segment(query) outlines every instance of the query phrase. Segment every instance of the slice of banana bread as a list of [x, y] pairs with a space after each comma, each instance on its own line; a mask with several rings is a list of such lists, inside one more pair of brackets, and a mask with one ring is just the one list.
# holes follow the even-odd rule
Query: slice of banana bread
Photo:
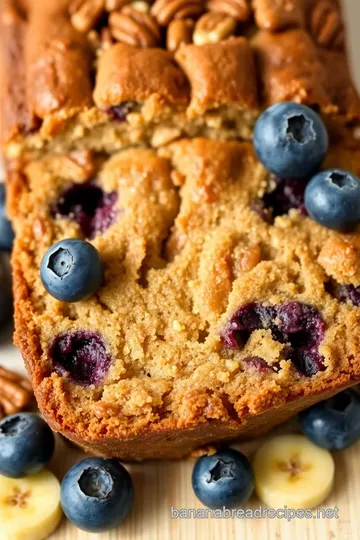
[[315, 106], [323, 115], [337, 138], [344, 129], [348, 138], [352, 138], [360, 117], [360, 102], [349, 76], [344, 48], [344, 33], [337, 0], [173, 0], [138, 1], [122, 0], [4, 0], [1, 5], [2, 75], [2, 133], [8, 158], [18, 157], [24, 153], [39, 156], [48, 151], [61, 153], [85, 149], [113, 152], [130, 145], [148, 145], [159, 147], [181, 137], [201, 136], [213, 139], [251, 139], [255, 119], [263, 108], [279, 101], [291, 100]]
[[[53, 428], [88, 449], [104, 455], [132, 459], [180, 457], [209, 442], [260, 434], [306, 407], [360, 380], [360, 299], [359, 232], [339, 233], [321, 226], [307, 216], [304, 195], [306, 181], [271, 176], [256, 159], [250, 140], [258, 113], [275, 102], [294, 101], [312, 106], [324, 117], [332, 143], [323, 167], [343, 168], [360, 175], [359, 132], [360, 102], [348, 72], [338, 0], [157, 0], [150, 2], [119, 0], [4, 0], [1, 6], [2, 74], [1, 125], [7, 162], [8, 205], [17, 235], [13, 255], [16, 338], [30, 373], [40, 408]], [[90, 298], [69, 304], [56, 299], [46, 291], [40, 275], [41, 259], [51, 245], [66, 238], [87, 239], [96, 249], [104, 265], [104, 285]], [[297, 116], [288, 136], [298, 137]], [[156, 149], [123, 149], [129, 146], [151, 146]], [[343, 175], [333, 179], [341, 184]]]
[[[125, 459], [168, 458], [182, 457], [199, 446], [213, 441], [260, 434], [304, 408], [360, 380], [360, 303], [350, 292], [360, 285], [359, 233], [343, 234], [322, 227], [306, 216], [301, 193], [293, 198], [294, 183], [274, 179], [256, 160], [251, 143], [224, 142], [197, 139], [176, 141], [160, 151], [141, 149], [124, 150], [108, 159], [88, 152], [42, 158], [8, 174], [9, 207], [17, 235], [13, 257], [16, 311], [16, 343], [23, 352], [40, 408], [52, 427], [87, 449], [97, 453]], [[89, 299], [72, 304], [58, 301], [45, 291], [38, 272], [43, 254], [56, 240], [86, 237], [98, 250], [106, 267], [103, 287]], [[333, 147], [323, 167], [344, 166], [360, 174], [360, 152]]]

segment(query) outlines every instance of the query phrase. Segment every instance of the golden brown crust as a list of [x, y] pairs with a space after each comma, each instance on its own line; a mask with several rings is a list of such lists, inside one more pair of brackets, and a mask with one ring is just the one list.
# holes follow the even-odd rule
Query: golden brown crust
[[[295, 399], [277, 408], [275, 415], [273, 409], [256, 416], [252, 416], [243, 425], [231, 420], [224, 421], [214, 420], [199, 424], [190, 428], [180, 428], [172, 421], [162, 422], [158, 425], [153, 425], [139, 434], [126, 436], [121, 439], [109, 437], [105, 435], [84, 441], [84, 437], [68, 427], [64, 428], [61, 416], [55, 416], [55, 409], [50, 414], [44, 409], [46, 420], [53, 429], [60, 432], [67, 438], [90, 452], [98, 455], [130, 461], [153, 459], [179, 459], [189, 456], [193, 451], [210, 443], [222, 443], [226, 441], [247, 439], [260, 436], [266, 433], [272, 428], [284, 422], [320, 400], [328, 398], [352, 384], [345, 379], [319, 395], [293, 397]], [[38, 393], [38, 402], [44, 402], [48, 397]]]
[[125, 101], [143, 102], [154, 95], [164, 106], [169, 105], [181, 106], [185, 107], [188, 99], [188, 86], [184, 74], [176, 65], [169, 52], [159, 49], [141, 49], [122, 44], [117, 44], [104, 53], [99, 60], [98, 74], [94, 94], [94, 99], [97, 106], [103, 108], [113, 106]]
[[[26, 23], [12, 6], [10, 1], [4, 1], [1, 13], [1, 30], [0, 35], [2, 50], [7, 52], [3, 56], [1, 68], [1, 96], [2, 108], [0, 117], [1, 135], [2, 139], [15, 137], [23, 131], [28, 132], [34, 127], [37, 127], [36, 120], [30, 113], [25, 95], [26, 91], [25, 78], [24, 46], [26, 27]], [[14, 69], [14, 62], [17, 66], [17, 70]]]
[[6, 0], [1, 6], [1, 35], [3, 54], [1, 65], [2, 80], [5, 81], [5, 95], [2, 101], [2, 132], [5, 139], [13, 137], [22, 132], [29, 133], [39, 128], [42, 120], [52, 113], [58, 113], [72, 115], [92, 104], [90, 79], [91, 59], [85, 37], [74, 30], [67, 17], [66, 1], [57, 2], [58, 10], [50, 12], [39, 8], [32, 11], [30, 21], [15, 8], [15, 3], [10, 0]]
[[[157, 0], [148, 14], [145, 7], [125, 7], [127, 0], [88, 5], [86, 0], [49, 2], [29, 0], [21, 13], [7, 0], [2, 10], [7, 72], [4, 107], [9, 103], [5, 126], [12, 141], [43, 123], [34, 146], [54, 138], [60, 148], [38, 160], [8, 163], [8, 205], [17, 235], [12, 258], [14, 278], [16, 342], [22, 352], [40, 408], [51, 426], [88, 450], [123, 459], [178, 458], [207, 443], [261, 434], [304, 408], [360, 380], [360, 308], [339, 300], [327, 285], [360, 285], [358, 231], [349, 236], [324, 229], [295, 210], [277, 217], [273, 224], [265, 223], [252, 207], [272, 185], [266, 172], [256, 160], [251, 144], [200, 139], [171, 141], [185, 133], [193, 137], [201, 121], [204, 133], [221, 139], [250, 137], [253, 119], [263, 106], [290, 99], [317, 107], [333, 123], [339, 144], [332, 147], [324, 166], [341, 166], [360, 174], [360, 155], [346, 128], [360, 119], [360, 103], [351, 81], [345, 59], [338, 3], [332, 0], [278, 2], [235, 0]], [[70, 184], [86, 182], [94, 177], [103, 190], [118, 192], [115, 224], [92, 240], [105, 262], [105, 283], [96, 296], [75, 304], [60, 303], [44, 291], [38, 272], [42, 255], [49, 246], [64, 237], [84, 237], [84, 233], [71, 217], [54, 216], [53, 207]], [[276, 305], [294, 300], [315, 307], [326, 328], [319, 348], [324, 370], [306, 377], [287, 356], [287, 347], [266, 329], [256, 330], [239, 349], [226, 349], [222, 340], [223, 329], [239, 307], [254, 302]], [[57, 334], [84, 329], [100, 333], [113, 360], [102, 385], [83, 387], [55, 369], [49, 348]], [[158, 152], [142, 149], [124, 151], [109, 158], [88, 151], [93, 143], [110, 135], [95, 129], [109, 123], [110, 108], [125, 103], [132, 113], [116, 125], [130, 124], [137, 135], [120, 141], [120, 147], [136, 143], [162, 147]], [[198, 19], [206, 9], [209, 13], [196, 24], [187, 22], [185, 36], [174, 34], [172, 52], [151, 48], [160, 38], [157, 25], [171, 24], [177, 31], [185, 28], [182, 22]], [[84, 146], [61, 150], [67, 124]], [[98, 28], [104, 9], [110, 12], [110, 27]], [[247, 361], [255, 357], [266, 362], [265, 373]], [[248, 24], [252, 7], [260, 30]], [[10, 84], [15, 63], [21, 64], [14, 85]], [[94, 148], [113, 152], [115, 148], [106, 142]], [[237, 122], [247, 123], [248, 129], [239, 130]], [[252, 39], [237, 35], [245, 30]], [[85, 137], [94, 128], [93, 140]], [[149, 131], [149, 118], [156, 124]], [[96, 73], [93, 93], [92, 70]]]
[[[22, 141], [21, 137], [43, 125], [39, 137], [45, 142], [61, 132], [71, 118], [90, 108], [92, 120], [97, 114], [91, 95], [95, 86], [95, 102], [98, 107], [119, 105], [123, 101], [142, 102], [151, 96], [156, 103], [156, 116], [172, 118], [173, 112], [168, 105], [185, 112], [190, 119], [211, 107], [248, 108], [252, 115], [268, 105], [280, 100], [293, 99], [316, 107], [344, 123], [358, 123], [360, 118], [360, 104], [349, 74], [343, 42], [343, 28], [338, 3], [334, 0], [289, 0], [285, 2], [253, 1], [252, 8], [258, 27], [243, 24], [244, 16], [239, 16], [239, 10], [251, 14], [250, 3], [242, 0], [216, 0], [207, 4], [178, 0], [157, 1], [147, 14], [145, 7], [126, 6], [127, 1], [108, 5], [110, 27], [98, 28], [100, 3], [96, 3], [95, 15], [86, 5], [87, 0], [77, 3], [75, 12], [91, 19], [80, 22], [86, 32], [79, 32], [70, 21], [75, 17], [68, 0], [52, 3], [29, 1], [25, 15], [16, 12], [13, 0], [7, 0], [2, 5], [3, 70], [6, 81], [6, 94], [3, 103], [3, 138], [8, 141]], [[227, 14], [231, 24], [225, 33], [211, 32], [210, 45], [195, 45], [188, 42], [198, 35], [191, 31], [204, 9], [216, 15]], [[170, 25], [166, 32], [171, 51], [175, 51], [182, 40], [189, 45], [175, 54], [180, 66], [176, 65], [171, 54], [151, 47], [159, 41], [160, 34], [153, 15], [159, 18], [160, 24]], [[116, 30], [120, 41], [139, 46], [136, 52], [116, 42]], [[93, 122], [81, 117], [79, 129], [85, 130]], [[253, 63], [249, 47], [254, 48], [258, 63]], [[237, 133], [242, 137], [252, 129], [251, 121], [249, 127]], [[172, 37], [173, 30], [186, 32], [182, 36]], [[121, 24], [111, 28], [116, 18]], [[249, 44], [244, 36], [252, 36]], [[37, 139], [33, 145], [40, 146]]]
[[330, 101], [337, 107], [337, 111], [339, 116], [345, 119], [346, 123], [360, 118], [360, 100], [359, 95], [351, 79], [350, 73], [347, 61], [342, 52], [325, 49], [318, 50], [319, 57], [325, 68], [327, 75], [327, 91], [330, 97]]
[[26, 80], [27, 99], [34, 114], [43, 119], [49, 115], [66, 110], [69, 115], [88, 107], [92, 104], [92, 88], [90, 76], [91, 68], [91, 56], [85, 36], [75, 30], [69, 20], [66, 2], [62, 1], [52, 4], [56, 8], [49, 12], [49, 8], [45, 10], [37, 7], [30, 13], [31, 21], [27, 34], [25, 46]]
[[331, 111], [332, 103], [327, 91], [327, 72], [318, 57], [317, 49], [309, 36], [304, 30], [294, 29], [282, 33], [274, 34], [268, 31], [260, 31], [253, 39], [252, 44], [255, 50], [261, 76], [263, 95], [267, 106], [281, 101], [295, 101], [312, 105], [317, 105], [325, 112]]
[[[246, 38], [234, 38], [215, 44], [207, 44], [202, 46], [190, 45], [182, 45], [176, 53], [175, 58], [183, 69], [190, 81], [191, 87], [191, 100], [188, 113], [194, 116], [203, 114], [206, 110], [223, 105], [235, 106], [239, 108], [252, 110], [258, 107], [256, 82], [252, 52]], [[218, 84], [220, 79], [222, 83]]]

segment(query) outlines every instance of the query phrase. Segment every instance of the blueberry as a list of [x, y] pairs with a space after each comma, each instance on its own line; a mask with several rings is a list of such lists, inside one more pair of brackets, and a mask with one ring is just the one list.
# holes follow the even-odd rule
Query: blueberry
[[274, 366], [267, 363], [263, 358], [255, 356], [251, 357], [246, 357], [243, 361], [245, 364], [251, 367], [255, 368], [258, 373], [265, 373], [272, 370], [276, 370], [277, 366]]
[[261, 219], [267, 223], [272, 224], [277, 216], [286, 214], [292, 209], [297, 209], [301, 215], [306, 216], [307, 214], [304, 203], [304, 195], [307, 182], [306, 178], [301, 180], [287, 179], [280, 178], [272, 175], [270, 181], [272, 189], [264, 194], [263, 199], [254, 199], [251, 203], [251, 209], [258, 214]]
[[323, 171], [314, 176], [306, 187], [305, 194], [305, 203], [306, 209], [310, 217], [325, 227], [345, 231], [351, 230], [360, 222], [360, 179], [349, 172], [339, 169], [330, 169], [332, 170]]
[[227, 449], [210, 456], [203, 456], [197, 461], [193, 470], [192, 479], [192, 485], [195, 493], [202, 503], [211, 508], [233, 507], [243, 505], [250, 497], [254, 488], [254, 475], [250, 464], [247, 458], [241, 453], [232, 449]]
[[125, 101], [118, 104], [119, 105], [112, 106], [106, 109], [107, 114], [109, 115], [111, 119], [117, 122], [125, 122], [129, 113], [139, 110], [139, 103], [132, 101]]
[[83, 530], [91, 532], [103, 532], [118, 526], [128, 515], [132, 509], [134, 494], [132, 479], [127, 471], [118, 461], [93, 457], [86, 459], [74, 465], [66, 474], [61, 484], [61, 505], [66, 516], [74, 525]]
[[354, 285], [350, 284], [347, 285], [338, 283], [334, 280], [329, 280], [325, 285], [325, 289], [329, 294], [343, 303], [350, 303], [354, 305], [352, 306], [360, 307], [360, 286], [355, 287]]
[[347, 303], [345, 302], [349, 301], [355, 306], [360, 307], [360, 286], [356, 287], [353, 285], [339, 285], [337, 289], [337, 294], [338, 294], [337, 298], [342, 302]]
[[97, 292], [101, 285], [103, 280], [103, 264], [99, 253], [93, 245], [85, 241], [77, 239], [66, 239], [58, 242], [49, 248], [42, 259], [40, 272], [42, 281], [45, 288], [50, 294], [59, 300], [66, 302], [75, 302], [86, 299]]
[[106, 192], [92, 181], [82, 184], [75, 184], [71, 186], [61, 195], [60, 199], [52, 209], [54, 217], [61, 216], [67, 217], [79, 224], [81, 230], [86, 237], [91, 239], [107, 230], [115, 221], [117, 214], [116, 205], [118, 198], [118, 191]]
[[59, 375], [68, 377], [76, 383], [84, 386], [89, 385], [97, 385], [101, 383], [107, 374], [111, 361], [111, 357], [106, 348], [105, 342], [100, 334], [86, 330], [77, 330], [77, 331], [60, 334], [53, 341], [49, 350], [49, 356], [53, 363], [55, 370]]
[[7, 217], [6, 211], [5, 192], [5, 187], [3, 183], [0, 183], [0, 250], [6, 251], [10, 251], [12, 248], [14, 237], [13, 229], [10, 222]]
[[267, 109], [259, 118], [256, 124], [254, 132], [254, 145], [256, 153], [259, 159], [268, 170], [282, 178], [295, 179], [303, 178], [316, 171], [323, 161], [328, 148], [328, 136], [326, 128], [320, 117], [312, 110], [306, 106], [290, 102], [276, 104]]
[[[324, 360], [318, 351], [318, 347], [324, 336], [325, 324], [316, 308], [312, 306], [294, 301], [272, 306], [259, 303], [251, 303], [241, 306], [232, 316], [223, 330], [222, 339], [225, 347], [229, 349], [240, 349], [248, 340], [252, 332], [262, 329], [266, 329], [270, 331], [274, 340], [287, 345], [284, 349], [284, 358], [291, 360], [297, 370], [309, 377], [325, 369]], [[279, 366], [272, 366], [276, 370]]]
[[19, 413], [7, 417], [0, 421], [0, 474], [10, 477], [18, 478], [34, 474], [40, 471], [51, 458], [53, 454], [55, 441], [53, 433], [50, 428], [41, 417], [33, 413]]
[[360, 395], [352, 389], [348, 389], [326, 400], [312, 406], [308, 409], [299, 414], [299, 418], [301, 427], [306, 436], [317, 445], [323, 448], [331, 450], [341, 450], [350, 446], [360, 439]]

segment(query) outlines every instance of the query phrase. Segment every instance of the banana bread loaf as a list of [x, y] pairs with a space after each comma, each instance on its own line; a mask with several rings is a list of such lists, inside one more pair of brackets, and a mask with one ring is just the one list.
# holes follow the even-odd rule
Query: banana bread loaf
[[[87, 167], [73, 167], [74, 156], [45, 157], [26, 166], [22, 174], [16, 171], [8, 174], [9, 203], [17, 235], [13, 259], [16, 305], [16, 338], [32, 378], [39, 406], [52, 427], [90, 450], [127, 459], [183, 456], [199, 445], [216, 440], [259, 434], [305, 407], [359, 380], [360, 308], [338, 291], [360, 285], [359, 235], [330, 231], [303, 215], [301, 196], [296, 204], [281, 196], [289, 191], [289, 184], [277, 184], [257, 161], [250, 143], [213, 141], [196, 139], [176, 141], [158, 153], [148, 149], [136, 149], [119, 152], [108, 159], [87, 156]], [[105, 263], [104, 286], [90, 299], [74, 303], [59, 302], [45, 291], [38, 271], [42, 255], [57, 240], [74, 237], [91, 239]], [[345, 164], [360, 174], [360, 153], [334, 149], [329, 154], [324, 167]], [[276, 209], [274, 221], [264, 212]]]
[[[337, 0], [252, 0], [157, 0], [151, 3], [121, 0], [60, 0], [56, 3], [34, 0], [6, 0], [2, 5], [3, 75], [1, 125], [7, 162], [8, 209], [17, 235], [13, 255], [16, 330], [15, 339], [23, 354], [41, 411], [52, 427], [92, 452], [122, 459], [178, 458], [209, 442], [258, 435], [306, 407], [360, 380], [360, 301], [359, 230], [345, 234], [323, 227], [308, 217], [304, 204], [305, 177], [300, 182], [273, 176], [257, 161], [251, 141], [254, 123], [262, 110], [275, 102], [294, 101], [310, 105], [322, 115], [330, 133], [331, 146], [322, 168], [344, 168], [360, 176], [359, 130], [360, 102], [347, 68], [342, 24]], [[46, 291], [40, 277], [41, 260], [50, 246], [66, 238], [87, 239], [97, 250], [104, 264], [104, 285], [91, 298], [71, 303], [57, 300]]]

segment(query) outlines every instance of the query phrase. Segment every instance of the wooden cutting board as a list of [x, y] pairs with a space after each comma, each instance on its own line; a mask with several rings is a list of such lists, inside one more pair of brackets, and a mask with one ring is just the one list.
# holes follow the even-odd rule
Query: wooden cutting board
[[[132, 514], [122, 526], [112, 532], [94, 535], [79, 531], [64, 519], [58, 531], [50, 538], [54, 540], [210, 540], [226, 539], [237, 540], [325, 540], [356, 540], [360, 538], [360, 442], [349, 450], [334, 454], [336, 465], [336, 477], [333, 493], [323, 504], [323, 508], [333, 508], [337, 506], [339, 510], [339, 519], [296, 519], [290, 522], [278, 519], [171, 519], [170, 514], [171, 506], [178, 508], [202, 508], [191, 489], [191, 476], [193, 465], [192, 461], [172, 462], [151, 462], [127, 466], [135, 484], [135, 502]], [[72, 463], [86, 456], [60, 440], [51, 467], [54, 472], [61, 477]], [[260, 441], [250, 443], [233, 445], [251, 457]], [[254, 495], [248, 507], [254, 509], [260, 507], [261, 503]], [[276, 432], [288, 432], [293, 430], [294, 426], [290, 425]]]

